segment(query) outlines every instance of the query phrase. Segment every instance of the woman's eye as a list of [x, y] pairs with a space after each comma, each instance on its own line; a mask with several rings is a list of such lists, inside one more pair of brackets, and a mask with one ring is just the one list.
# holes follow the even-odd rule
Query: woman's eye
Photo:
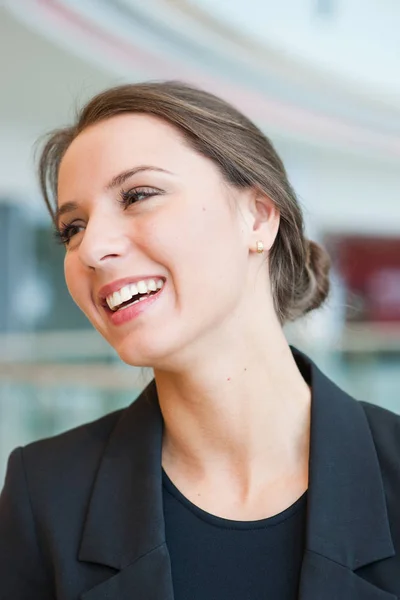
[[160, 189], [154, 188], [134, 188], [127, 191], [120, 190], [120, 202], [124, 208], [127, 208], [128, 206], [137, 202], [140, 202], [158, 194], [162, 193]]
[[75, 224], [74, 223], [68, 224], [62, 223], [60, 227], [55, 232], [56, 240], [64, 245], [68, 245], [72, 237], [81, 231], [84, 227], [83, 225]]

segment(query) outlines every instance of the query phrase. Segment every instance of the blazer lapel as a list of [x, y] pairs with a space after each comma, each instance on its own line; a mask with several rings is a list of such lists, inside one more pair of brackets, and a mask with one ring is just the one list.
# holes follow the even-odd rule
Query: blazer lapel
[[303, 561], [299, 597], [300, 600], [397, 600], [397, 596], [378, 588], [360, 577], [350, 569], [332, 561], [329, 557], [320, 556], [310, 551], [306, 551]]
[[321, 372], [312, 361], [296, 349], [292, 348], [295, 359], [306, 380], [312, 384], [311, 431], [306, 549], [301, 574], [299, 600], [337, 600], [395, 600], [395, 596], [380, 589], [358, 576], [355, 570], [370, 563], [390, 557], [395, 554], [390, 531], [383, 485], [375, 448], [367, 420], [361, 405], [340, 389]]
[[161, 456], [162, 432], [162, 421], [154, 379], [135, 402], [123, 412], [105, 450], [95, 482], [81, 541], [79, 560], [102, 564], [120, 570], [117, 574], [83, 594], [80, 600], [98, 600], [106, 598], [110, 600], [141, 600], [144, 596], [148, 600], [173, 600], [173, 590], [169, 555], [166, 546], [162, 499]]
[[172, 582], [170, 572], [168, 552], [165, 543], [127, 567], [122, 568], [120, 572], [104, 582], [96, 586], [87, 592], [81, 595], [81, 600], [142, 600], [144, 597], [147, 600], [173, 600]]

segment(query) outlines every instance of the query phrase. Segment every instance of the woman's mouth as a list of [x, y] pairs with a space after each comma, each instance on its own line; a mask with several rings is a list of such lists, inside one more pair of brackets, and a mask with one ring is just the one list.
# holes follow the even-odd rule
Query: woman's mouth
[[161, 290], [164, 284], [164, 280], [160, 278], [156, 279], [151, 278], [140, 280], [135, 283], [125, 285], [118, 290], [108, 295], [105, 300], [107, 305], [111, 311], [115, 312], [121, 310], [138, 302], [143, 301], [149, 296], [156, 294]]
[[134, 318], [143, 312], [157, 300], [166, 282], [161, 278], [150, 278], [140, 280], [134, 283], [126, 284], [116, 291], [107, 295], [103, 303], [106, 312], [113, 323], [117, 325], [124, 323]]

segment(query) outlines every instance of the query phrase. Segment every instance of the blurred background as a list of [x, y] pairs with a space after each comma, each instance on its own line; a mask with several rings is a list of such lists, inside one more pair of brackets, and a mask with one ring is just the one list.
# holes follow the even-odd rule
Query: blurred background
[[305, 213], [308, 236], [327, 246], [333, 260], [331, 299], [322, 310], [285, 328], [289, 341], [310, 355], [339, 385], [354, 396], [400, 412], [400, 35], [400, 2], [394, 0], [134, 0], [12, 0], [0, 2], [0, 446], [0, 488], [3, 480], [7, 457], [13, 448], [96, 418], [133, 401], [152, 374], [126, 367], [82, 316], [69, 297], [63, 279], [63, 249], [54, 242], [50, 221], [39, 195], [34, 166], [34, 144], [39, 137], [53, 128], [70, 124], [76, 108], [101, 89], [127, 81], [181, 79], [213, 91], [239, 107], [267, 133], [282, 156]]

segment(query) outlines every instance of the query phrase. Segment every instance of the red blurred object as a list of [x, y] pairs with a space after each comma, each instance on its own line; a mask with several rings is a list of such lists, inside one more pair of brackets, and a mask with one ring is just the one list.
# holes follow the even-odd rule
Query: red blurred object
[[349, 308], [347, 317], [349, 321], [390, 322], [400, 323], [400, 238], [389, 238], [342, 236], [336, 236], [328, 239], [327, 245], [330, 251], [334, 262], [347, 288]]

